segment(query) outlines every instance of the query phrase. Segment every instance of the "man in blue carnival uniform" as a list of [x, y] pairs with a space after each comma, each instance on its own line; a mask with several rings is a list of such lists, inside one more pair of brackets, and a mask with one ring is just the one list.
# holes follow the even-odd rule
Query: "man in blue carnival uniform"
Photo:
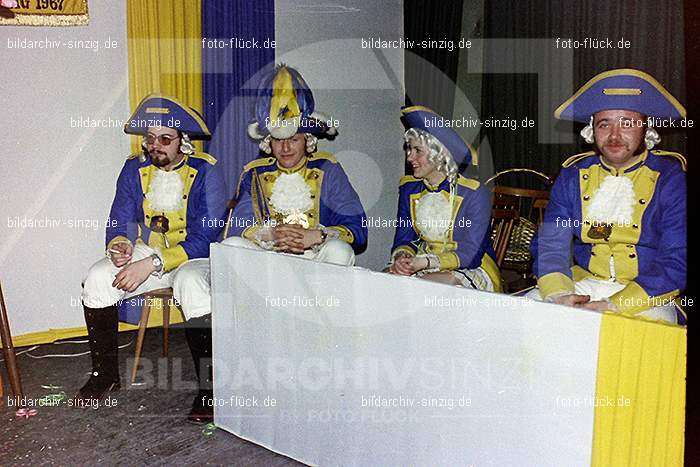
[[430, 280], [476, 289], [502, 292], [500, 273], [494, 258], [490, 233], [491, 205], [490, 191], [476, 180], [466, 178], [459, 174], [460, 166], [467, 166], [472, 161], [472, 150], [452, 128], [441, 123], [442, 117], [425, 107], [415, 106], [402, 109], [403, 120], [407, 130], [404, 136], [406, 157], [413, 169], [413, 176], [404, 176], [400, 181], [398, 215], [389, 272], [394, 274], [413, 275]]
[[561, 304], [602, 311], [607, 310], [676, 323], [676, 312], [672, 300], [685, 288], [687, 267], [686, 246], [686, 160], [681, 154], [652, 149], [661, 139], [652, 126], [685, 118], [685, 109], [660, 83], [646, 73], [631, 69], [619, 69], [601, 73], [592, 79], [555, 111], [555, 118], [577, 121], [588, 124], [580, 133], [588, 143], [594, 144], [594, 150], [568, 158], [552, 189], [544, 221], [532, 246], [539, 289], [531, 292], [530, 296]]
[[[107, 392], [120, 387], [117, 351], [118, 301], [153, 290], [172, 286], [180, 265], [189, 259], [209, 257], [209, 243], [216, 241], [221, 231], [226, 210], [226, 195], [223, 177], [213, 157], [195, 150], [190, 140], [208, 137], [209, 131], [198, 113], [172, 98], [154, 94], [145, 98], [125, 125], [125, 133], [143, 135], [143, 153], [129, 157], [120, 173], [106, 231], [106, 256], [91, 267], [85, 280], [82, 294], [93, 367], [92, 375], [77, 395], [77, 399], [100, 398]], [[201, 349], [202, 333], [188, 321], [187, 336], [196, 366], [204, 356]]]
[[[334, 136], [337, 132], [332, 119], [314, 111], [313, 94], [297, 70], [281, 64], [262, 79], [257, 92], [256, 121], [249, 126], [250, 137], [261, 140], [259, 146], [267, 156], [254, 160], [245, 166], [238, 185], [235, 207], [232, 214], [228, 236], [222, 243], [250, 248], [271, 250], [299, 255], [312, 260], [348, 266], [354, 265], [355, 252], [360, 252], [366, 247], [367, 239], [366, 217], [358, 196], [341, 166], [331, 153], [316, 151], [317, 136]], [[211, 319], [209, 260], [192, 260], [183, 266], [174, 284], [174, 293], [186, 314]], [[203, 420], [212, 417], [211, 394], [202, 394], [199, 401], [195, 400], [193, 411]]]

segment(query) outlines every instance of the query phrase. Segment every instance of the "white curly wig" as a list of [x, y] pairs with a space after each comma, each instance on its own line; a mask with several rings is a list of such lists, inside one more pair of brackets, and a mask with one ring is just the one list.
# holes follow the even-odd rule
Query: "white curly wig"
[[413, 140], [427, 147], [429, 151], [428, 157], [428, 161], [436, 165], [437, 170], [445, 174], [451, 185], [455, 183], [459, 175], [459, 168], [450, 152], [436, 137], [421, 129], [415, 128], [409, 128], [404, 135], [404, 142], [409, 144]]
[[[661, 141], [661, 139], [657, 131], [653, 127], [653, 123], [651, 119], [647, 119], [646, 129], [644, 139], [647, 150], [651, 150], [657, 144]], [[593, 122], [594, 118], [591, 116], [589, 124], [587, 125], [581, 130], [580, 134], [587, 143], [592, 144], [595, 142], [594, 137]]]

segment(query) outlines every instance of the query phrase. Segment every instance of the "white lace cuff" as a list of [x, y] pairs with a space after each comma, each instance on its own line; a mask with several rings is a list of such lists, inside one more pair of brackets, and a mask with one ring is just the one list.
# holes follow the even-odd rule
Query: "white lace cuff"
[[274, 226], [269, 223], [265, 223], [265, 224], [255, 231], [254, 236], [255, 242], [262, 248], [266, 250], [272, 250], [274, 247], [274, 240], [264, 240], [263, 237], [270, 237], [272, 233], [272, 229]]
[[441, 264], [439, 259], [436, 255], [430, 254], [423, 254], [421, 255], [417, 255], [416, 258], [426, 258], [428, 261], [428, 266], [424, 269], [420, 272], [426, 273], [439, 272]]
[[322, 242], [312, 247], [312, 252], [317, 253], [324, 244], [330, 239], [340, 239], [340, 232], [337, 230], [332, 228], [328, 228], [320, 224], [316, 226], [317, 229], [322, 231], [324, 235], [323, 234]]

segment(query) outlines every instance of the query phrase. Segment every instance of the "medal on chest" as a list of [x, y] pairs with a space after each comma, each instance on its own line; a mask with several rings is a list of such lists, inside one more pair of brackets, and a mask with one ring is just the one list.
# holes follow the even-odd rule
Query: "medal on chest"
[[612, 232], [613, 224], [607, 224], [603, 223], [601, 224], [596, 224], [591, 226], [587, 234], [589, 238], [596, 239], [603, 239], [608, 240]]
[[169, 222], [168, 218], [163, 215], [155, 216], [151, 217], [150, 227], [151, 231], [162, 235], [166, 249], [170, 247], [168, 239], [166, 234], [169, 230]]

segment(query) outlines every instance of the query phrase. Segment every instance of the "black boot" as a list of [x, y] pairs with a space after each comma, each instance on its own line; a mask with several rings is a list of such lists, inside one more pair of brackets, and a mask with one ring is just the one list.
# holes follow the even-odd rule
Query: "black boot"
[[202, 317], [194, 318], [186, 321], [185, 325], [186, 337], [193, 359], [199, 385], [199, 390], [193, 401], [192, 408], [187, 419], [193, 423], [202, 424], [213, 422], [213, 400], [212, 377], [212, 345], [211, 314]]
[[118, 307], [114, 305], [109, 307], [97, 309], [84, 306], [84, 314], [87, 327], [92, 361], [92, 374], [87, 383], [82, 387], [77, 395], [75, 400], [84, 399], [102, 399], [107, 392], [120, 389], [118, 357]]

